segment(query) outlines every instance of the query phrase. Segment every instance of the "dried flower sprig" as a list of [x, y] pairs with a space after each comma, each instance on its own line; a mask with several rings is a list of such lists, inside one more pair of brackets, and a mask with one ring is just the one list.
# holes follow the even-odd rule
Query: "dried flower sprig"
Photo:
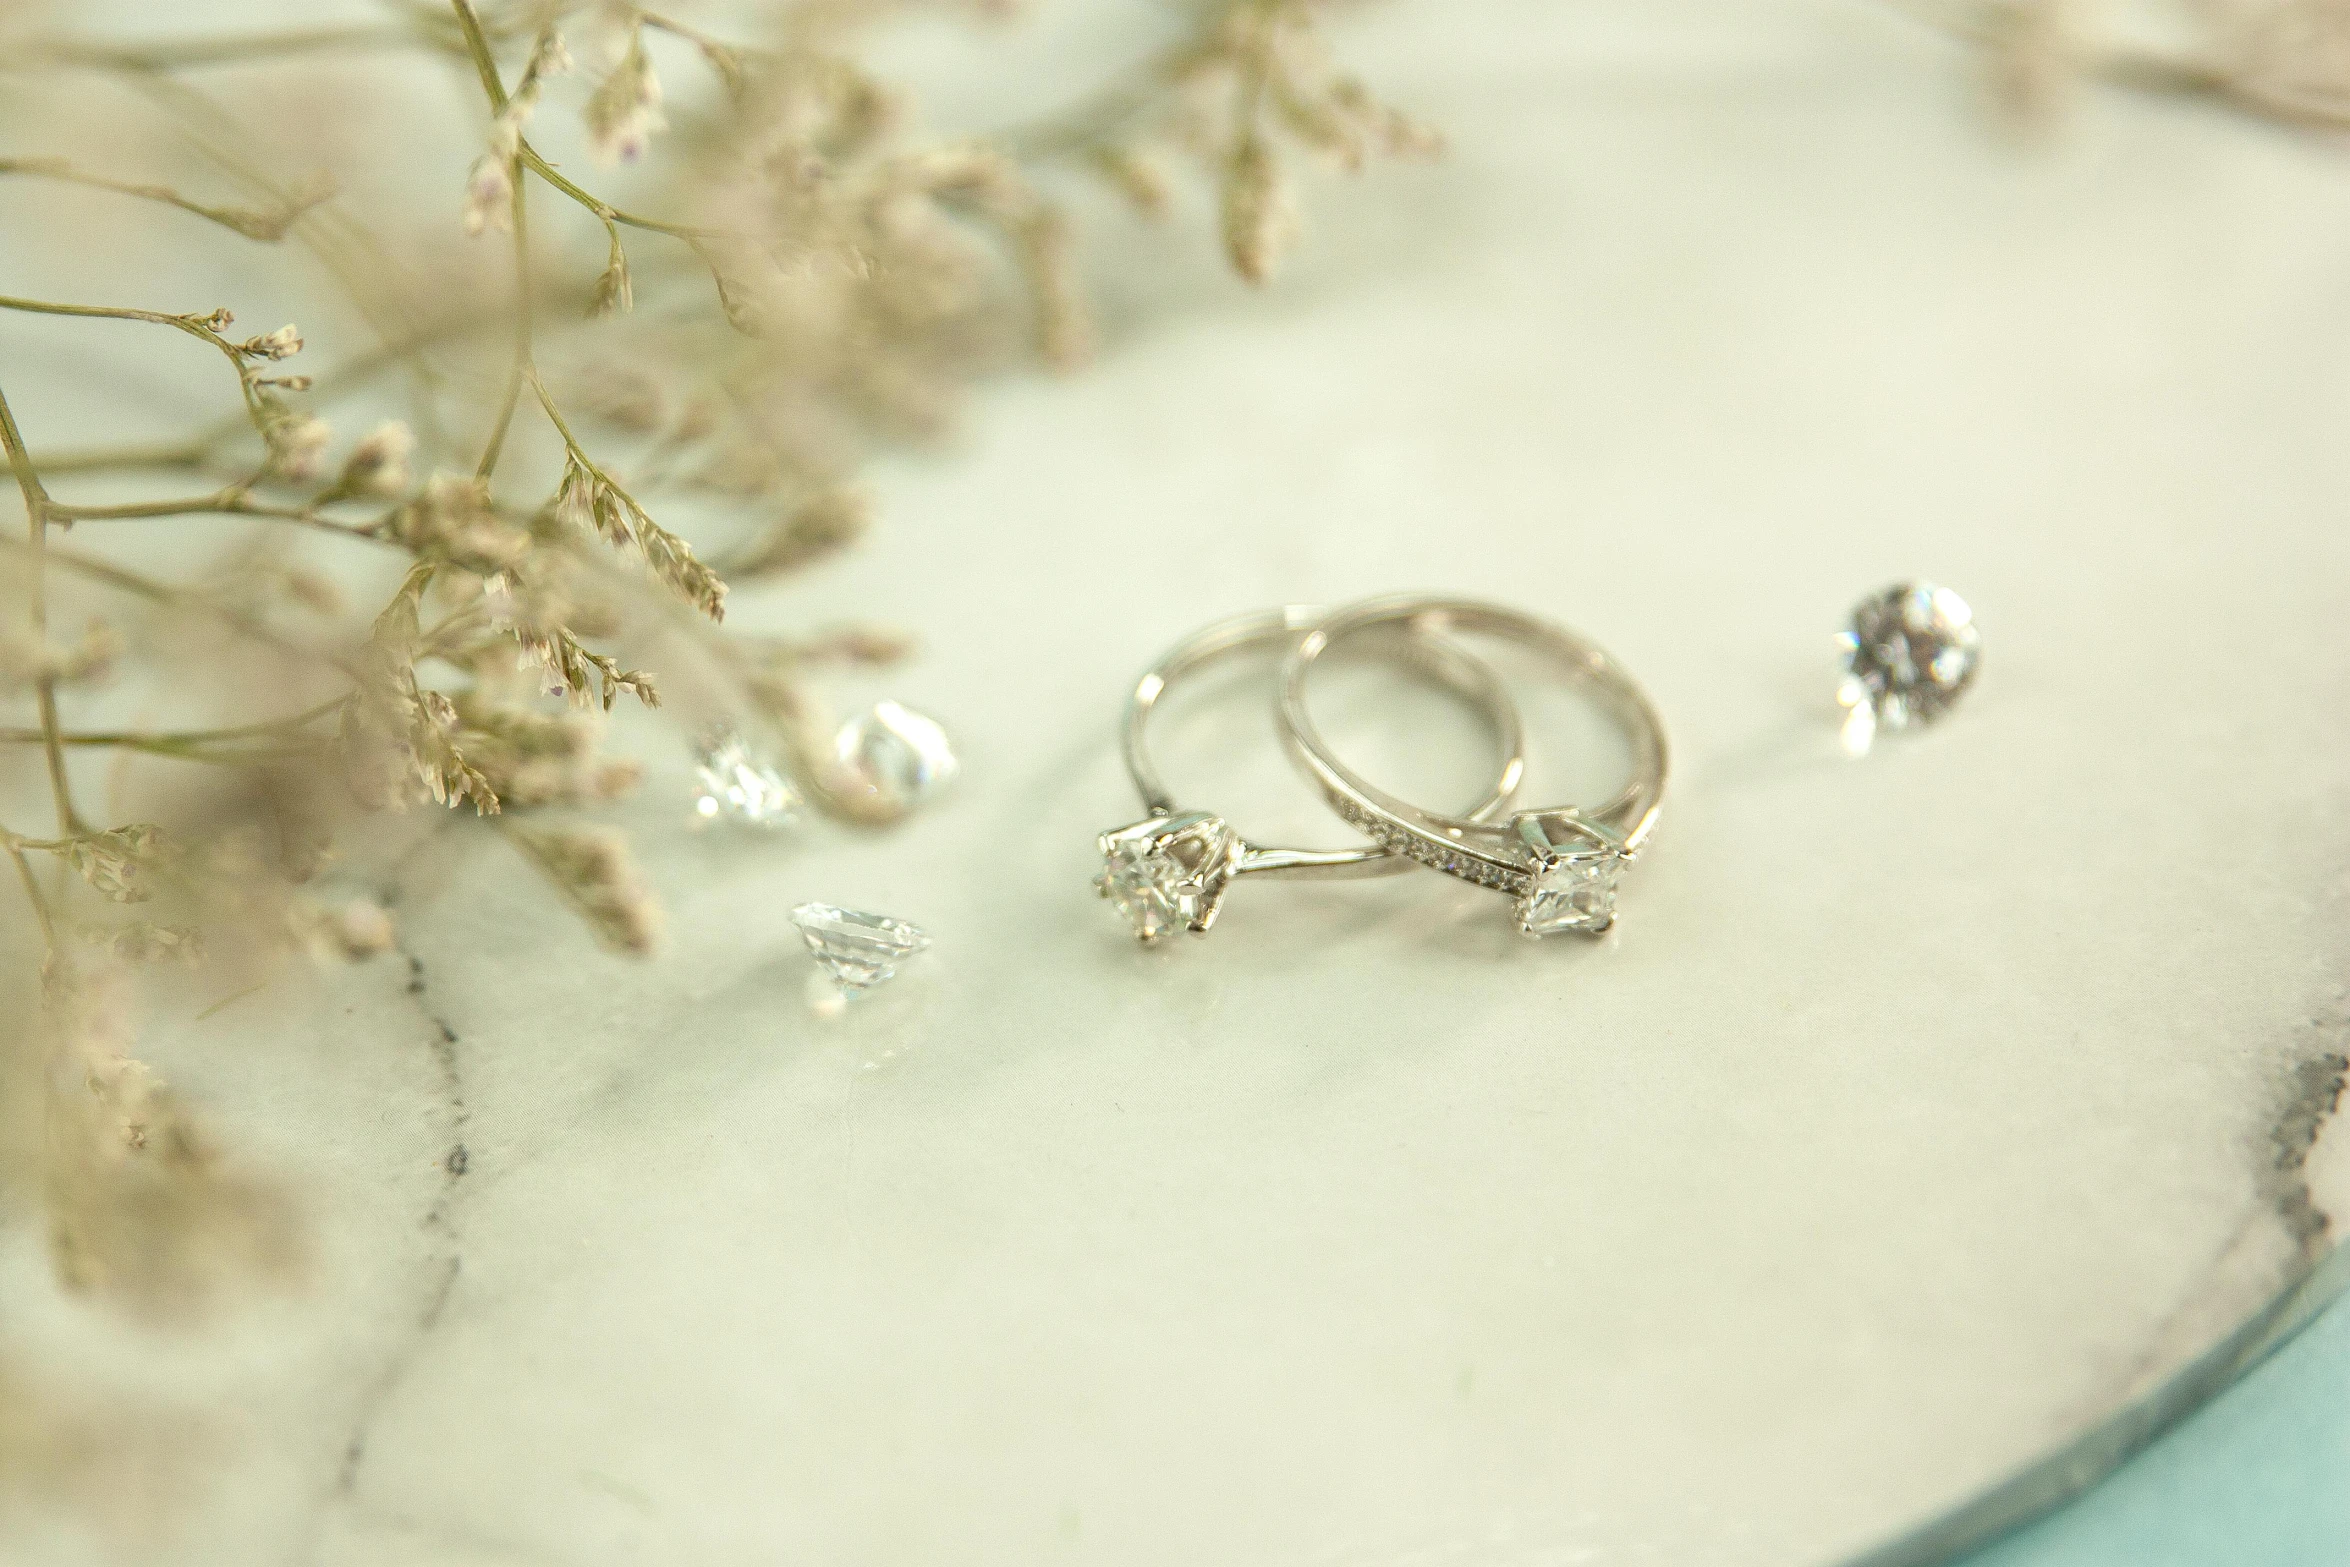
[[[661, 690], [640, 660], [657, 639], [701, 718], [713, 706], [779, 737], [806, 792], [841, 819], [884, 824], [906, 808], [838, 764], [822, 685], [836, 667], [903, 657], [904, 634], [856, 624], [794, 636], [745, 635], [722, 623], [728, 588], [804, 570], [855, 544], [872, 522], [855, 470], [875, 444], [939, 425], [967, 379], [1017, 353], [1073, 364], [1094, 344], [1072, 223], [1048, 193], [1054, 164], [1092, 169], [1152, 207], [1166, 205], [1165, 161], [1190, 158], [1219, 190], [1226, 254], [1252, 282], [1269, 275], [1289, 242], [1291, 149], [1352, 169], [1371, 156], [1426, 151], [1430, 138], [1330, 67], [1316, 38], [1323, 0], [1215, 0], [1184, 42], [1066, 120], [983, 140], [928, 145], [851, 45], [895, 0], [778, 1], [765, 44], [733, 43], [619, 0], [593, 8], [444, 0], [378, 25], [148, 43], [12, 36], [0, 74], [66, 69], [132, 85], [238, 194], [218, 201], [49, 156], [0, 157], [0, 193], [69, 184], [309, 254], [374, 342], [312, 370], [342, 331], [233, 333], [230, 314], [0, 297], [0, 312], [162, 327], [217, 352], [237, 378], [234, 409], [173, 438], [53, 454], [27, 446], [0, 371], [0, 441], [28, 520], [22, 539], [0, 536], [0, 698], [30, 705], [0, 742], [38, 759], [55, 825], [0, 835], [46, 954], [48, 1023], [38, 1040], [0, 1042], [0, 1067], [80, 1086], [41, 1100], [59, 1137], [38, 1141], [60, 1264], [77, 1283], [158, 1299], [201, 1273], [154, 1226], [259, 1268], [283, 1263], [281, 1210], [229, 1168], [130, 1053], [138, 965], [243, 973], [287, 953], [344, 962], [391, 946], [390, 916], [366, 895], [366, 813], [461, 805], [507, 839], [610, 950], [639, 955], [658, 944], [661, 908], [621, 837], [584, 818], [639, 783], [636, 763], [603, 755], [604, 715], [624, 696], [654, 708]], [[276, 157], [187, 74], [208, 64], [292, 59], [319, 46], [419, 52], [471, 67], [480, 115], [444, 204], [412, 214], [337, 200], [332, 181], [271, 173]], [[179, 575], [59, 540], [66, 530], [204, 518], [250, 529], [215, 568]], [[85, 692], [130, 662], [165, 688], [229, 705], [228, 721], [153, 727], [76, 723]], [[663, 162], [662, 212], [641, 211], [564, 173], [533, 144], [568, 107], [600, 167]], [[401, 262], [465, 230], [485, 237], [464, 287], [418, 286]], [[139, 810], [94, 806], [97, 757], [147, 761]], [[682, 495], [732, 520], [731, 546], [703, 554], [669, 518]], [[197, 474], [122, 498], [53, 494], [53, 480]], [[103, 595], [107, 612], [53, 625], [51, 594]], [[708, 68], [669, 92], [659, 66], [681, 44]], [[574, 262], [564, 223], [602, 241], [598, 262]], [[405, 418], [336, 404], [405, 394]]]
[[2213, 99], [2257, 116], [2318, 130], [2350, 129], [2350, 5], [2341, 0], [2206, 0], [2184, 9], [2186, 25], [2177, 42], [2164, 49], [2100, 24], [2101, 12], [2076, 0], [1899, 0], [1903, 10], [1982, 47], [2000, 106], [2026, 127], [2044, 126], [2065, 108], [2077, 86], [2093, 79], [2141, 90]]
[[1103, 178], [1149, 217], [1166, 212], [1172, 198], [1166, 165], [1171, 155], [1199, 163], [1216, 185], [1224, 249], [1235, 271], [1252, 283], [1269, 279], [1298, 237], [1295, 195], [1281, 149], [1285, 139], [1347, 173], [1361, 170], [1372, 158], [1424, 158], [1442, 149], [1434, 130], [1376, 98], [1363, 82], [1332, 67], [1317, 25], [1330, 0], [1222, 0], [1205, 14], [1195, 35], [1168, 49], [1127, 83], [1110, 89], [1069, 116], [1008, 134], [1006, 144], [1023, 157], [1067, 159]]

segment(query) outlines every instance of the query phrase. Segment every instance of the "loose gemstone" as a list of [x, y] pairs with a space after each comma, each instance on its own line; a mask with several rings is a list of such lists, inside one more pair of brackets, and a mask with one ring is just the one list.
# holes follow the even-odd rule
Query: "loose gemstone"
[[904, 809], [920, 803], [950, 783], [959, 773], [959, 761], [944, 729], [933, 719], [886, 699], [842, 726], [834, 738], [835, 759], [892, 803]]
[[1617, 882], [1626, 867], [1625, 855], [1605, 850], [1565, 854], [1535, 867], [1517, 910], [1521, 932], [1537, 938], [1563, 932], [1602, 933], [1613, 923]]
[[1138, 939], [1149, 943], [1172, 931], [1187, 929], [1204, 933], [1213, 923], [1228, 883], [1244, 848], [1241, 840], [1220, 817], [1197, 812], [1153, 818], [1099, 837], [1098, 843], [1105, 865], [1095, 887], [1128, 919]]
[[856, 996], [894, 977], [898, 963], [930, 946], [929, 937], [912, 923], [880, 915], [854, 911], [811, 901], [792, 910], [791, 919], [801, 932], [809, 949], [846, 996]]
[[1979, 661], [1980, 635], [1964, 598], [1928, 582], [1900, 582], [1862, 601], [1853, 611], [1849, 628], [1839, 636], [1846, 668], [1838, 699], [1849, 710], [1843, 732], [1847, 748], [1857, 754], [1867, 751], [1879, 730], [1895, 730], [1936, 719], [1954, 703], [1972, 679]]
[[741, 735], [729, 728], [718, 728], [705, 733], [696, 745], [696, 789], [693, 804], [697, 822], [725, 821], [770, 830], [788, 826], [796, 817], [801, 802], [799, 796], [769, 759], [753, 751]]

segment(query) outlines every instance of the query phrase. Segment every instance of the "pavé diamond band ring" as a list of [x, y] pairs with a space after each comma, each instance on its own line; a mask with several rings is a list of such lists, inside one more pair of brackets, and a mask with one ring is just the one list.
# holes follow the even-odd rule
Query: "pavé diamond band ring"
[[[1667, 775], [1668, 749], [1661, 719], [1648, 697], [1608, 654], [1567, 629], [1505, 607], [1441, 597], [1407, 596], [1372, 600], [1335, 611], [1299, 639], [1282, 666], [1279, 711], [1285, 742], [1340, 815], [1394, 853], [1516, 898], [1519, 930], [1534, 938], [1569, 931], [1598, 935], [1613, 923], [1617, 882], [1654, 825]], [[1632, 746], [1632, 778], [1617, 796], [1596, 808], [1559, 807], [1518, 811], [1505, 822], [1429, 812], [1377, 789], [1337, 759], [1314, 726], [1304, 697], [1314, 663], [1332, 645], [1354, 634], [1401, 626], [1440, 640], [1452, 632], [1480, 633], [1515, 642], [1549, 657], [1623, 726]]]
[[[1290, 640], [1321, 622], [1324, 610], [1292, 606], [1231, 617], [1202, 629], [1169, 650], [1138, 681], [1127, 702], [1123, 728], [1123, 759], [1149, 814], [1141, 821], [1098, 837], [1105, 868], [1094, 885], [1128, 917], [1138, 938], [1148, 943], [1176, 929], [1204, 933], [1212, 926], [1232, 878], [1245, 875], [1328, 879], [1380, 875], [1409, 868], [1412, 863], [1375, 844], [1328, 852], [1251, 845], [1218, 814], [1179, 810], [1150, 757], [1146, 742], [1147, 722], [1170, 684], [1213, 660], [1245, 648]], [[1499, 678], [1487, 665], [1452, 644], [1428, 635], [1393, 637], [1393, 653], [1465, 696], [1493, 727], [1501, 758], [1491, 792], [1459, 821], [1478, 822], [1496, 816], [1511, 805], [1524, 768], [1520, 715]]]

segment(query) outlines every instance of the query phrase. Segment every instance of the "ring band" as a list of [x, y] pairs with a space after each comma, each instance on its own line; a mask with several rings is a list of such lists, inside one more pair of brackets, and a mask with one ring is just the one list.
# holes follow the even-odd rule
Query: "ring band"
[[[1462, 599], [1407, 595], [1368, 601], [1332, 613], [1297, 642], [1282, 667], [1279, 711], [1285, 742], [1340, 815], [1391, 850], [1461, 879], [1516, 897], [1519, 929], [1531, 937], [1574, 931], [1597, 936], [1614, 922], [1616, 882], [1654, 827], [1665, 784], [1669, 753], [1661, 718], [1647, 695], [1606, 652], [1563, 627], [1497, 605]], [[1519, 811], [1505, 824], [1426, 811], [1373, 786], [1338, 760], [1315, 728], [1304, 699], [1305, 683], [1315, 661], [1337, 640], [1385, 625], [1403, 625], [1425, 633], [1480, 632], [1519, 642], [1556, 661], [1625, 727], [1634, 747], [1633, 777], [1613, 799], [1589, 811], [1571, 806]]]
[[[1243, 875], [1306, 879], [1338, 879], [1390, 874], [1410, 867], [1380, 843], [1329, 851], [1260, 847], [1247, 842], [1220, 815], [1180, 810], [1152, 761], [1145, 738], [1149, 720], [1171, 683], [1217, 659], [1251, 646], [1291, 639], [1317, 625], [1325, 612], [1316, 607], [1290, 606], [1244, 614], [1211, 624], [1171, 648], [1139, 678], [1127, 702], [1122, 731], [1124, 762], [1148, 813], [1144, 821], [1098, 836], [1105, 867], [1095, 887], [1118, 904], [1146, 943], [1177, 927], [1203, 933], [1213, 924], [1231, 879]], [[1468, 698], [1493, 724], [1503, 757], [1490, 792], [1461, 819], [1483, 821], [1511, 805], [1523, 772], [1523, 730], [1516, 707], [1492, 668], [1452, 644], [1430, 636], [1411, 636], [1402, 643], [1412, 661]]]

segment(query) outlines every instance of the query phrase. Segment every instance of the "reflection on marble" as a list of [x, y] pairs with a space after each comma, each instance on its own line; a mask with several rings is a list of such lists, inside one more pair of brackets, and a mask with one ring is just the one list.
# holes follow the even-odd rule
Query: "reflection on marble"
[[[404, 954], [166, 1033], [163, 1069], [306, 1197], [317, 1242], [308, 1290], [169, 1336], [119, 1324], [58, 1293], [31, 1234], [0, 1236], [0, 1366], [114, 1468], [0, 1496], [0, 1556], [29, 1563], [1167, 1563], [1810, 1563], [1847, 1557], [1942, 1515], [2165, 1385], [2313, 1265], [2350, 1200], [2350, 1142], [2328, 1110], [2350, 1029], [2350, 762], [2323, 722], [2350, 698], [2341, 356], [2350, 232], [2331, 155], [2177, 103], [2098, 99], [2074, 143], [2030, 160], [1983, 133], [1945, 48], [1866, 8], [1482, 4], [1388, 8], [1354, 29], [1365, 71], [1451, 132], [1456, 155], [1432, 171], [1315, 193], [1313, 244], [1278, 290], [1247, 296], [1103, 217], [1121, 335], [1085, 376], [993, 388], [957, 448], [881, 474], [882, 530], [819, 590], [924, 631], [907, 697], [956, 719], [964, 779], [899, 830], [717, 843], [678, 824], [682, 758], [634, 824], [673, 912], [671, 955], [649, 968], [610, 964], [511, 866], [464, 860], [402, 901]], [[1477, 891], [1425, 877], [1266, 889], [1184, 951], [1142, 950], [1088, 891], [1095, 828], [1131, 810], [1112, 728], [1129, 673], [1183, 629], [1240, 607], [1417, 585], [1530, 601], [1620, 653], [1672, 720], [1682, 771], [1619, 928], [1599, 943], [1525, 943]], [[1995, 661], [1951, 718], [1856, 765], [1839, 749], [1831, 630], [1851, 588], [1917, 570], [1959, 584], [1999, 633]], [[812, 895], [906, 913], [938, 938], [922, 969], [833, 1019], [809, 1016], [789, 907]], [[1263, 711], [1223, 716], [1219, 807], [1285, 827]], [[1184, 535], [1142, 604], [1098, 594], [1093, 556], [1108, 531]], [[1589, 786], [1536, 700], [1536, 795]]]

